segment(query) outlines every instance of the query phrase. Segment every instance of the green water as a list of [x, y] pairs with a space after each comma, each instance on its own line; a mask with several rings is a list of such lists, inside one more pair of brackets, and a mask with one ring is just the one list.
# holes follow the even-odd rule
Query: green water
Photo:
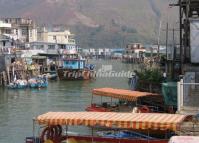
[[[92, 81], [64, 81], [50, 82], [48, 89], [36, 90], [11, 90], [0, 88], [0, 143], [23, 143], [26, 136], [32, 136], [32, 118], [49, 111], [84, 111], [85, 107], [90, 104], [91, 99], [91, 95], [90, 91], [94, 88], [107, 87], [121, 88], [128, 89], [128, 78], [123, 78], [98, 78]], [[128, 70], [132, 70], [134, 68], [133, 65], [122, 64], [120, 61], [106, 61], [100, 60], [102, 61], [90, 61], [97, 65], [97, 70], [103, 65], [112, 65], [113, 70], [117, 71]]]

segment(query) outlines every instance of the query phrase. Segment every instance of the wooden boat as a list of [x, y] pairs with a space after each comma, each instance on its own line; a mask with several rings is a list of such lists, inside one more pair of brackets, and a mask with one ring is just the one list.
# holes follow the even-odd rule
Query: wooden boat
[[72, 54], [64, 55], [64, 58], [62, 59], [62, 63], [60, 67], [58, 68], [57, 72], [60, 80], [87, 80], [95, 78], [94, 65], [90, 64], [86, 64], [86, 60], [81, 58], [81, 56], [79, 54], [75, 53], [76, 54]]
[[[124, 130], [122, 129], [131, 130], [139, 130], [148, 131], [148, 134], [150, 134], [149, 130], [164, 131], [165, 133], [169, 131], [170, 132], [175, 132], [179, 130], [182, 123], [186, 120], [187, 116], [185, 115], [172, 114], [138, 113], [127, 113], [105, 112], [49, 112], [39, 116], [34, 120], [33, 125], [33, 131], [35, 131], [35, 123], [39, 124], [39, 128], [42, 130], [38, 137], [36, 136], [26, 138], [26, 143], [44, 143], [48, 142], [59, 143], [68, 142], [73, 139], [79, 143], [83, 142], [116, 143], [168, 143], [168, 139], [159, 139], [145, 138], [147, 137], [142, 138], [132, 137], [133, 138], [125, 137], [106, 137], [94, 136], [93, 129], [95, 127], [104, 127], [110, 129]], [[85, 135], [87, 136], [79, 135], [72, 135], [68, 134], [68, 126], [84, 126], [92, 128], [92, 135]]]
[[75, 59], [64, 59], [63, 61], [64, 65], [63, 67], [58, 69], [57, 72], [60, 80], [88, 80], [94, 78], [95, 78], [95, 77], [94, 73], [95, 75], [94, 69], [90, 68], [88, 68], [85, 64], [85, 60]]
[[[138, 112], [147, 113], [152, 112], [156, 112], [159, 110], [154, 108], [156, 107], [149, 106], [142, 104], [141, 99], [144, 97], [149, 97], [151, 98], [158, 95], [152, 93], [136, 91], [126, 90], [122, 89], [104, 88], [100, 88], [98, 89], [93, 89], [92, 92], [92, 98], [91, 105], [89, 106], [85, 109], [86, 111], [95, 112], [109, 112], [113, 111], [120, 112], [133, 112], [131, 111]], [[93, 103], [93, 100], [94, 96], [100, 96], [101, 98], [101, 104], [99, 104]], [[107, 97], [111, 98], [110, 102], [102, 102], [102, 97]], [[114, 99], [120, 100], [118, 102], [114, 103], [113, 100]]]

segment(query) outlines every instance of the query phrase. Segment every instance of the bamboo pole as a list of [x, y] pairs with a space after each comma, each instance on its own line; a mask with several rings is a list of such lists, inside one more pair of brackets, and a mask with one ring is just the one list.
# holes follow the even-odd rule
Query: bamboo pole
[[8, 85], [10, 82], [10, 74], [9, 70], [10, 72], [9, 67], [8, 65], [7, 69], [7, 73], [8, 81]]
[[3, 71], [3, 77], [4, 85], [7, 85], [7, 82], [6, 73], [7, 72]]
[[0, 85], [2, 85], [2, 79], [3, 81], [2, 75], [2, 71], [0, 74]]

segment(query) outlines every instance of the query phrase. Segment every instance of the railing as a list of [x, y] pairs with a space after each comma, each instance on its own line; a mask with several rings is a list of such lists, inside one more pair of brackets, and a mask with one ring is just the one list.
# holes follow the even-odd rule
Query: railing
[[178, 110], [179, 112], [185, 109], [185, 106], [187, 109], [194, 110], [199, 110], [199, 83], [194, 83], [194, 81], [190, 81], [190, 83], [184, 83], [184, 81], [182, 78], [179, 83], [178, 81], [178, 92], [177, 90], [178, 94], [177, 96], [178, 100]]

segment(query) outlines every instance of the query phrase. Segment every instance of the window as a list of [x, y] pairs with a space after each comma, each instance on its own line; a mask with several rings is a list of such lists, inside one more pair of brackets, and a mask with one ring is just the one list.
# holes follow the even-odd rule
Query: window
[[50, 50], [54, 50], [55, 49], [55, 45], [48, 45], [48, 49]]
[[18, 29], [16, 29], [16, 35], [18, 35]]
[[32, 30], [30, 30], [29, 35], [31, 38], [32, 36]]
[[23, 36], [28, 34], [28, 32], [27, 28], [22, 28], [22, 34]]
[[5, 48], [6, 44], [6, 41], [3, 41], [3, 45]]
[[44, 49], [44, 45], [38, 45], [34, 48], [37, 50], [43, 50]]
[[65, 49], [65, 45], [58, 45], [59, 47], [59, 49]]
[[75, 43], [75, 41], [76, 40], [72, 39], [67, 40], [70, 42], [68, 43]]
[[55, 36], [53, 36], [53, 40], [56, 40], [58, 38]]

